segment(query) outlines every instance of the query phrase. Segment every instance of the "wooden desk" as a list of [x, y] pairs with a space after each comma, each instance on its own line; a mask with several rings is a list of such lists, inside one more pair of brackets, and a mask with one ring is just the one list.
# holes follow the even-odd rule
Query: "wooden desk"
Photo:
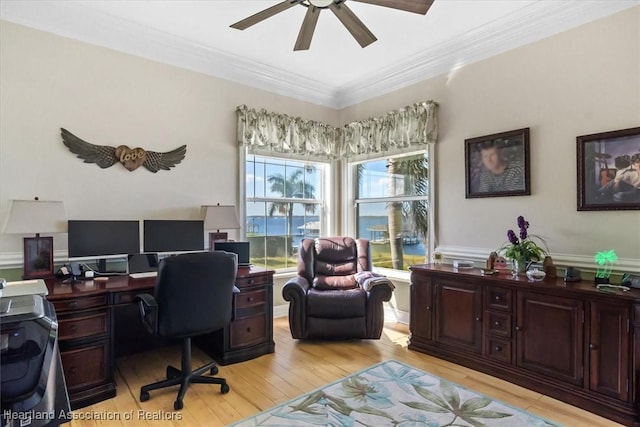
[[[133, 279], [126, 276], [111, 276], [107, 282], [97, 282], [90, 280], [70, 285], [56, 279], [47, 279], [48, 299], [54, 304], [58, 318], [60, 351], [72, 409], [76, 409], [116, 396], [116, 386], [113, 373], [115, 357], [148, 350], [168, 342], [148, 334], [140, 321], [137, 307], [133, 302], [138, 293], [153, 293], [156, 278]], [[273, 329], [273, 271], [253, 267], [238, 269], [236, 285], [242, 292], [234, 295], [232, 321], [229, 327], [198, 339], [196, 343], [221, 364], [234, 363], [274, 352]]]

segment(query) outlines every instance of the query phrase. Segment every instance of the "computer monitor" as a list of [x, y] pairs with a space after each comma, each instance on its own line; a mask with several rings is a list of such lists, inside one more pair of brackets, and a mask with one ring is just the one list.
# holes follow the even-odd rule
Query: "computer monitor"
[[[97, 260], [96, 268], [99, 273], [116, 272], [121, 272], [126, 269], [126, 265], [121, 265], [128, 254], [140, 252], [139, 221], [121, 220], [68, 220], [68, 255], [71, 260], [78, 261], [84, 261]], [[121, 262], [113, 261], [108, 264], [105, 260], [122, 258]]]
[[250, 266], [250, 242], [214, 242], [214, 250], [219, 250], [233, 253], [237, 254], [238, 264], [239, 267], [246, 267]]
[[202, 220], [144, 220], [143, 227], [144, 252], [151, 252], [166, 253], [179, 252], [204, 251], [204, 225]]
[[139, 221], [99, 220], [68, 220], [68, 254], [70, 258], [91, 257], [101, 257], [113, 255], [126, 255], [130, 253], [140, 253]]

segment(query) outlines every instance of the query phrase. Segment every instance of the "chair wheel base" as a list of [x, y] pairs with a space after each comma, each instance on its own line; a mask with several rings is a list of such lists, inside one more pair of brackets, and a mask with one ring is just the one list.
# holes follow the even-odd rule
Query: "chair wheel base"
[[221, 392], [222, 394], [226, 394], [230, 391], [230, 387], [226, 384], [222, 384], [221, 387]]
[[219, 370], [217, 366], [213, 366], [210, 370], [210, 375], [217, 375], [219, 372]]
[[149, 392], [141, 392], [140, 395], [140, 401], [143, 402], [148, 401], [150, 399], [150, 395]]
[[179, 410], [183, 409], [183, 402], [180, 400], [176, 400], [174, 403], [174, 410]]

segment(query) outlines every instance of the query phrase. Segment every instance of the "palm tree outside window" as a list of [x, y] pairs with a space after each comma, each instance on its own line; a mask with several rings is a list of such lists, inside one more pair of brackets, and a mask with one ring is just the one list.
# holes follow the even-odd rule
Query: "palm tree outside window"
[[279, 269], [295, 267], [297, 262], [297, 250], [301, 239], [307, 237], [311, 238], [319, 236], [324, 226], [322, 214], [324, 176], [327, 167], [325, 163], [288, 160], [247, 154], [246, 163], [246, 223], [247, 239], [250, 243], [251, 253], [251, 262], [256, 265], [274, 269]]

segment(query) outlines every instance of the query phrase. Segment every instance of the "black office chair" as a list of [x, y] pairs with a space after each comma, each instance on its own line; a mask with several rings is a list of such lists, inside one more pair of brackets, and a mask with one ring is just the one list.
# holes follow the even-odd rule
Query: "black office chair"
[[230, 389], [224, 378], [201, 376], [208, 369], [211, 375], [217, 374], [218, 369], [213, 362], [194, 370], [191, 367], [191, 338], [221, 329], [230, 323], [232, 308], [232, 296], [237, 270], [237, 255], [222, 251], [178, 255], [164, 259], [160, 264], [155, 289], [155, 297], [148, 294], [137, 295], [142, 320], [149, 332], [165, 338], [182, 338], [182, 347], [181, 370], [167, 365], [166, 375], [167, 379], [141, 387], [139, 401], [144, 402], [150, 398], [149, 391], [180, 384], [180, 388], [174, 406], [175, 411], [183, 408], [183, 399], [188, 387], [192, 383], [221, 384], [221, 393], [227, 393]]

